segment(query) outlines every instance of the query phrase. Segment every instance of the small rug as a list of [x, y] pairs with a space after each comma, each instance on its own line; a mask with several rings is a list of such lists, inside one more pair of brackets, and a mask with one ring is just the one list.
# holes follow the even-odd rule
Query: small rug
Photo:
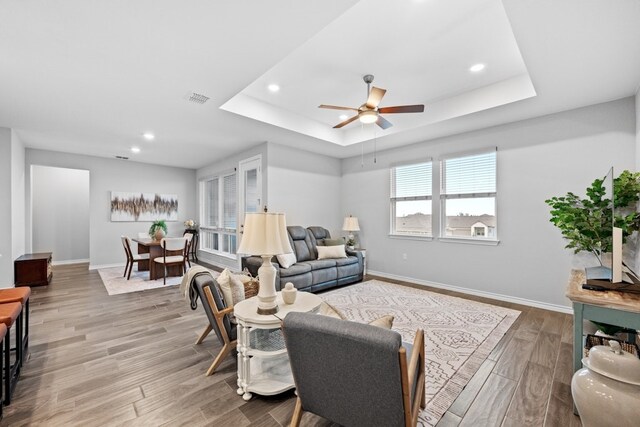
[[[165, 286], [162, 278], [155, 280], [149, 280], [149, 271], [137, 271], [136, 266], [133, 269], [129, 280], [123, 276], [124, 271], [124, 267], [118, 267], [99, 269], [98, 272], [109, 295], [115, 295], [152, 289], [180, 285], [183, 276], [167, 277]], [[213, 276], [216, 277], [219, 273], [212, 271]]]
[[425, 334], [426, 382], [426, 409], [420, 413], [419, 426], [435, 426], [519, 315], [518, 311], [409, 287], [371, 280], [324, 293], [319, 296], [338, 309], [350, 320], [364, 323], [388, 314], [394, 316], [393, 329], [401, 334], [404, 341], [412, 342], [417, 329], [422, 328]]

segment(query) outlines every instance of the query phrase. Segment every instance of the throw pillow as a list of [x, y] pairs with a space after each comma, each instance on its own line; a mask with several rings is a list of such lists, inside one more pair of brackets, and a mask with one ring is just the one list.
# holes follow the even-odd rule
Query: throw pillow
[[335, 239], [324, 239], [323, 242], [324, 246], [333, 246], [344, 245], [345, 243], [345, 239], [343, 238], [337, 238]]
[[322, 302], [318, 310], [318, 314], [336, 318], [343, 320], [345, 320], [346, 319], [342, 313], [337, 309], [331, 305], [326, 302]]
[[288, 268], [290, 267], [297, 262], [296, 255], [293, 253], [289, 253], [287, 254], [281, 254], [276, 256], [278, 261], [278, 262], [282, 268]]
[[[252, 277], [249, 275], [241, 273], [235, 274], [231, 273], [229, 269], [224, 269], [220, 275], [216, 278], [223, 296], [226, 306], [230, 306], [234, 305], [238, 302], [245, 299], [244, 295], [246, 291], [245, 288], [256, 287], [252, 285]], [[243, 295], [243, 299], [234, 298], [233, 294], [234, 290], [232, 289], [234, 285], [232, 282], [233, 278], [240, 283]]]
[[338, 246], [317, 246], [318, 254], [318, 260], [326, 259], [347, 258], [344, 245], [340, 245]]
[[391, 329], [393, 325], [394, 316], [390, 315], [386, 315], [372, 321], [368, 323], [371, 325], [376, 326], [387, 329]]

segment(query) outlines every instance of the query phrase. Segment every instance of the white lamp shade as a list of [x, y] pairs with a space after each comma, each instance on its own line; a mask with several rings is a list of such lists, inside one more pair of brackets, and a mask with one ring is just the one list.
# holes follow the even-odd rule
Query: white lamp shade
[[345, 231], [360, 231], [360, 229], [357, 217], [349, 216], [350, 217], [345, 217], [342, 229]]
[[236, 252], [243, 254], [256, 255], [275, 255], [289, 253], [293, 252], [288, 237], [285, 214], [268, 212], [266, 213], [245, 213], [244, 228], [240, 245]]

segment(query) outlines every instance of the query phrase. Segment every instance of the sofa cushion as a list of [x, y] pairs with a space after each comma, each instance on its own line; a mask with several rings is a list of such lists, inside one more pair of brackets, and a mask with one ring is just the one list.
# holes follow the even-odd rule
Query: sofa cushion
[[311, 272], [305, 273], [293, 276], [288, 276], [280, 279], [280, 289], [284, 289], [287, 282], [293, 283], [295, 288], [301, 290], [308, 290], [312, 285], [312, 280], [313, 280]]
[[286, 269], [282, 268], [280, 270], [280, 277], [286, 277], [293, 276], [309, 272], [311, 271], [311, 266], [307, 263], [297, 263]]
[[336, 268], [323, 268], [325, 269], [313, 270], [312, 269], [313, 285], [321, 284], [325, 282], [334, 281], [336, 280], [338, 276]]
[[357, 263], [356, 264], [352, 264], [348, 265], [340, 266], [337, 268], [338, 278], [341, 278], [351, 276], [359, 275], [360, 273], [360, 265], [361, 264]]
[[310, 233], [305, 228], [298, 226], [288, 226], [287, 229], [298, 262], [310, 260], [317, 258], [315, 254], [314, 247], [312, 243]]
[[317, 246], [318, 256], [318, 260], [331, 259], [347, 258], [344, 245], [337, 246]]
[[334, 259], [325, 259], [321, 260], [315, 260], [305, 261], [305, 264], [307, 264], [311, 266], [312, 271], [327, 268], [335, 268], [336, 266], [336, 260]]
[[346, 243], [345, 239], [342, 237], [334, 239], [332, 239], [326, 238], [318, 241], [318, 245], [327, 246], [334, 246], [345, 245]]
[[280, 254], [276, 256], [278, 262], [282, 268], [288, 268], [294, 264], [295, 264], [297, 260], [296, 257], [295, 253], [288, 253], [286, 254]]
[[356, 264], [358, 263], [358, 258], [355, 256], [350, 256], [346, 258], [340, 258], [335, 260], [338, 267], [347, 265]]

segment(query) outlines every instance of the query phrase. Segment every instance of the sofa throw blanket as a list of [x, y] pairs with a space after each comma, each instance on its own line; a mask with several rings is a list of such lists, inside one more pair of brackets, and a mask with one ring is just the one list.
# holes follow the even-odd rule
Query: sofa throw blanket
[[184, 299], [189, 299], [191, 308], [194, 311], [197, 307], [197, 302], [198, 294], [194, 286], [194, 279], [198, 276], [202, 274], [209, 274], [212, 278], [211, 273], [207, 268], [200, 266], [194, 266], [189, 269], [187, 273], [183, 276], [180, 287], [180, 293]]

